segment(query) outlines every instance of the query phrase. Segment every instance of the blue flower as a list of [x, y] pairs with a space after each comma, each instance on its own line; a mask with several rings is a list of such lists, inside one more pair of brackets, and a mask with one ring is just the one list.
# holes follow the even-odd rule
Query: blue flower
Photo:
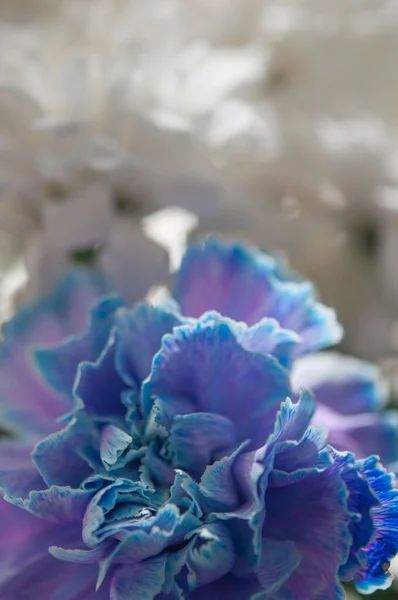
[[[198, 599], [274, 600], [343, 599], [342, 581], [353, 581], [362, 592], [388, 586], [387, 565], [398, 549], [398, 491], [375, 457], [358, 460], [339, 443], [336, 450], [328, 443], [339, 428], [333, 425], [330, 435], [319, 424], [325, 420], [310, 391], [302, 390], [307, 354], [339, 341], [341, 331], [333, 312], [316, 301], [312, 286], [293, 277], [268, 255], [212, 241], [190, 248], [176, 277], [173, 295], [156, 306], [144, 302], [129, 309], [120, 298], [105, 297], [93, 306], [84, 331], [76, 334], [87, 289], [98, 291], [91, 280], [72, 277], [52, 297], [24, 310], [8, 325], [0, 354], [0, 399], [3, 422], [19, 436], [0, 445], [0, 483], [4, 497], [0, 504], [3, 531], [0, 537], [0, 597], [9, 600], [82, 600], [145, 600]], [[308, 378], [308, 382], [323, 399], [322, 407], [333, 409], [333, 394], [342, 388], [346, 400], [375, 417], [378, 390], [371, 372], [352, 367], [341, 380]], [[342, 398], [337, 398], [336, 412], [346, 416]], [[359, 444], [360, 436], [345, 436]]]

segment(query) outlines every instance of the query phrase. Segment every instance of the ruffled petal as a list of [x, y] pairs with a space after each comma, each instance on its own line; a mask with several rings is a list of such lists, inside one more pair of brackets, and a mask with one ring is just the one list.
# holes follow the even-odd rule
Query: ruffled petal
[[295, 363], [292, 376], [293, 386], [296, 392], [303, 387], [310, 388], [317, 399], [317, 409], [314, 419], [314, 424], [327, 426], [330, 444], [338, 450], [354, 452], [357, 458], [363, 458], [371, 454], [377, 453], [387, 465], [398, 460], [398, 417], [394, 411], [377, 412], [385, 405], [386, 391], [378, 369], [369, 363], [334, 353], [320, 353], [313, 356], [303, 358]]
[[96, 361], [106, 345], [112, 328], [115, 323], [115, 312], [124, 305], [122, 299], [116, 298], [107, 298], [97, 303], [95, 307], [91, 309], [88, 329], [80, 335], [69, 338], [56, 347], [37, 350], [35, 354], [35, 361], [45, 381], [53, 388], [68, 398], [72, 397], [74, 382], [76, 378], [78, 365], [83, 361], [90, 362]]
[[46, 485], [42, 477], [38, 471], [32, 460], [31, 453], [31, 448], [22, 445], [14, 441], [3, 441], [0, 445], [0, 489], [6, 494], [26, 498], [31, 490], [45, 489]]
[[315, 403], [309, 391], [303, 391], [297, 403], [293, 403], [289, 398], [283, 403], [277, 416], [274, 433], [268, 441], [266, 448], [267, 453], [274, 449], [274, 456], [272, 480], [275, 485], [284, 485], [297, 478], [306, 476], [332, 464], [332, 460], [325, 448], [327, 437], [324, 430], [310, 426], [311, 420], [315, 410]]
[[117, 570], [112, 580], [110, 595], [110, 600], [140, 600], [154, 600], [161, 591], [166, 579], [165, 573], [167, 560], [167, 556], [159, 556], [137, 564], [122, 567]]
[[44, 480], [49, 485], [79, 486], [84, 479], [93, 473], [83, 454], [85, 449], [98, 445], [99, 435], [92, 423], [82, 415], [78, 415], [63, 429], [50, 435], [36, 445], [32, 455], [33, 460]]
[[170, 301], [155, 307], [146, 303], [139, 304], [132, 310], [122, 310], [118, 312], [116, 320], [117, 326], [115, 334], [117, 346], [116, 357], [116, 366], [120, 375], [128, 385], [140, 385], [150, 372], [153, 358], [160, 348], [162, 337], [167, 333], [171, 333], [173, 328], [187, 321], [178, 312], [178, 306]]
[[176, 468], [182, 469], [191, 474], [201, 475], [207, 466], [213, 463], [217, 457], [227, 455], [237, 444], [237, 436], [235, 428], [229, 419], [217, 414], [207, 413], [193, 413], [186, 415], [176, 416], [168, 441], [168, 449], [172, 465]]
[[42, 382], [32, 362], [32, 352], [37, 348], [55, 345], [67, 336], [77, 333], [85, 327], [90, 306], [100, 294], [105, 291], [106, 285], [102, 278], [94, 272], [76, 271], [65, 278], [52, 294], [23, 308], [3, 329], [4, 337], [0, 347], [0, 419], [3, 424], [27, 439], [29, 436], [34, 439], [47, 434], [57, 428], [56, 419], [68, 410], [68, 404]]
[[[122, 524], [118, 527], [121, 516], [127, 518], [135, 518], [140, 515], [149, 504], [149, 494], [147, 486], [140, 481], [133, 481], [108, 478], [109, 485], [106, 485], [106, 479], [102, 477], [104, 487], [98, 491], [89, 504], [84, 516], [83, 527], [83, 539], [87, 546], [94, 547], [114, 533], [113, 524], [113, 520], [117, 523], [115, 529], [122, 528]], [[118, 509], [122, 511], [118, 517]]]
[[314, 424], [327, 427], [329, 443], [338, 450], [348, 450], [354, 452], [357, 458], [364, 458], [370, 454], [377, 453], [386, 465], [391, 466], [398, 460], [398, 415], [393, 411], [385, 411], [381, 413], [360, 413], [356, 415], [343, 415], [319, 404], [314, 419]]
[[205, 525], [200, 528], [194, 533], [193, 542], [190, 546], [185, 562], [189, 572], [187, 579], [189, 587], [192, 590], [220, 579], [232, 569], [235, 561], [235, 551], [233, 542], [228, 529], [223, 523], [217, 522]]
[[71, 564], [60, 561], [50, 555], [47, 551], [39, 558], [19, 571], [15, 576], [8, 579], [0, 588], [0, 596], [9, 600], [32, 600], [32, 598], [51, 600], [109, 600], [109, 590], [103, 589], [96, 593], [95, 588], [97, 569], [96, 565], [87, 565]]
[[351, 514], [351, 521], [349, 529], [352, 538], [352, 542], [347, 562], [340, 567], [339, 574], [342, 581], [351, 581], [356, 572], [367, 563], [367, 559], [366, 554], [363, 549], [367, 546], [375, 531], [373, 520], [372, 509], [379, 506], [379, 502], [368, 481], [361, 471], [361, 464], [350, 452], [340, 453], [333, 450], [334, 464], [332, 468], [339, 471], [346, 486], [349, 493], [348, 500], [348, 509]]
[[[287, 400], [282, 406], [276, 421], [275, 430], [264, 447], [253, 453], [240, 457], [240, 466], [234, 471], [242, 497], [247, 499], [242, 509], [232, 511], [226, 519], [227, 525], [247, 513], [252, 532], [251, 553], [258, 553], [257, 570], [264, 560], [262, 555], [266, 540], [290, 542], [296, 550], [292, 553], [292, 571], [286, 581], [275, 579], [274, 584], [278, 590], [274, 596], [279, 599], [291, 597], [297, 600], [307, 600], [311, 598], [323, 598], [330, 600], [344, 597], [337, 575], [340, 565], [346, 562], [351, 543], [349, 528], [351, 516], [347, 506], [347, 490], [340, 473], [333, 470], [333, 462], [323, 459], [322, 440], [312, 439], [312, 452], [306, 451], [299, 461], [300, 453], [292, 454], [292, 449], [300, 449], [300, 444], [308, 442], [307, 428], [314, 407], [309, 395], [305, 393], [297, 405]], [[286, 451], [294, 458], [291, 463], [286, 460]], [[293, 570], [293, 564], [299, 555], [301, 560]], [[242, 530], [237, 530], [236, 535], [242, 536]], [[251, 550], [248, 546], [245, 555]], [[318, 454], [319, 460], [313, 460]]]
[[175, 329], [173, 334], [164, 336], [161, 349], [154, 359], [151, 375], [144, 384], [142, 394], [144, 413], [149, 413], [156, 397], [170, 404], [176, 399], [185, 398], [194, 403], [195, 408], [193, 412], [213, 413], [225, 416], [235, 425], [239, 441], [251, 440], [252, 447], [260, 447], [270, 432], [276, 412], [281, 402], [288, 396], [290, 391], [288, 374], [273, 357], [249, 352], [240, 345], [228, 322], [220, 318], [218, 322], [206, 321], [182, 326]]
[[65, 524], [70, 523], [81, 523], [89, 503], [93, 495], [91, 491], [80, 489], [73, 489], [69, 487], [53, 486], [49, 488], [41, 491], [32, 491], [27, 499], [23, 499], [11, 497], [6, 498], [10, 503], [23, 509], [41, 519], [57, 523]]
[[227, 245], [215, 240], [209, 240], [203, 243], [191, 245], [188, 249], [176, 277], [173, 295], [181, 306], [183, 314], [198, 318], [207, 311], [216, 310], [224, 316], [253, 325], [264, 317], [271, 317], [276, 319], [282, 327], [293, 330], [301, 336], [301, 344], [297, 347], [296, 355], [335, 344], [342, 338], [342, 330], [336, 320], [334, 311], [316, 302], [315, 292], [312, 285], [288, 274], [272, 257], [261, 252], [247, 249], [239, 244]]
[[101, 459], [106, 468], [110, 469], [115, 465], [132, 442], [133, 438], [123, 430], [111, 424], [105, 426], [101, 433], [101, 440], [100, 451]]
[[234, 472], [235, 463], [248, 445], [243, 443], [235, 452], [227, 456], [207, 467], [201, 478], [199, 487], [201, 504], [205, 507], [206, 512], [224, 511], [229, 512], [239, 507], [239, 503], [241, 492], [239, 485]]
[[376, 533], [365, 550], [367, 558], [367, 564], [354, 578], [355, 585], [360, 593], [369, 594], [379, 589], [386, 589], [391, 585], [392, 577], [389, 571], [390, 562], [398, 552], [398, 490], [395, 486], [394, 476], [387, 473], [378, 461], [377, 457], [371, 457], [362, 462], [362, 473], [368, 481], [379, 502], [379, 506], [375, 507], [372, 514]]
[[[9, 578], [11, 574], [22, 568], [31, 558], [32, 553], [36, 551], [39, 546], [38, 540], [40, 535], [43, 530], [52, 529], [52, 524], [39, 519], [27, 512], [21, 510], [0, 497], [0, 517], [1, 525], [0, 548], [0, 591], [2, 582]], [[45, 552], [46, 547], [42, 548]]]
[[[282, 589], [296, 600], [307, 600], [311, 598], [324, 598], [328, 600], [344, 599], [343, 589], [338, 582], [337, 573], [340, 565], [346, 561], [351, 542], [351, 537], [348, 531], [350, 517], [346, 502], [346, 489], [340, 475], [328, 469], [303, 478], [299, 478], [289, 485], [281, 487], [268, 487], [265, 498], [266, 516], [263, 528], [263, 537], [280, 540], [289, 540], [295, 544], [301, 557], [301, 562], [286, 582]], [[298, 516], [297, 507], [300, 507]]]
[[[337, 573], [340, 565], [346, 561], [351, 544], [351, 537], [348, 530], [351, 518], [347, 505], [347, 489], [339, 473], [334, 470], [331, 463], [324, 465], [321, 452], [322, 448], [314, 444], [312, 450], [312, 457], [305, 463], [305, 452], [294, 470], [282, 477], [270, 474], [264, 494], [264, 503], [266, 510], [263, 528], [263, 537], [272, 539], [290, 541], [295, 544], [301, 559], [300, 563], [282, 587], [281, 590], [298, 600], [321, 597], [330, 600], [344, 597], [342, 589], [338, 582]], [[280, 455], [292, 449], [292, 440], [298, 440], [293, 447], [298, 447], [307, 440], [306, 428], [310, 421], [314, 407], [309, 394], [303, 394], [299, 402], [295, 405], [288, 401], [282, 405], [276, 424], [274, 434], [261, 454], [265, 455], [274, 450], [274, 467], [278, 467], [281, 460]], [[313, 456], [317, 454], [321, 456], [320, 464], [314, 466]], [[300, 506], [300, 515], [297, 519], [297, 506]], [[286, 471], [286, 456], [282, 464]]]
[[285, 540], [281, 541], [270, 539], [263, 539], [263, 545], [260, 563], [257, 578], [261, 587], [261, 592], [266, 597], [274, 597], [278, 598], [278, 592], [301, 563], [302, 558], [296, 546], [293, 542]]
[[284, 367], [290, 368], [294, 354], [300, 342], [300, 337], [294, 332], [280, 327], [278, 322], [274, 319], [268, 318], [264, 318], [250, 328], [241, 323], [235, 325], [237, 333], [237, 338], [243, 347], [251, 351], [266, 354], [272, 354]]
[[[2, 525], [0, 540], [0, 597], [9, 600], [32, 600], [32, 598], [43, 598], [50, 600], [108, 600], [110, 590], [105, 588], [95, 595], [95, 582], [97, 574], [97, 566], [70, 565], [57, 560], [49, 554], [48, 549], [51, 544], [70, 545], [79, 545], [81, 537], [81, 527], [73, 522], [81, 516], [82, 505], [72, 503], [59, 489], [54, 496], [54, 491], [41, 495], [34, 494], [28, 502], [32, 511], [22, 510], [0, 498], [0, 517]], [[31, 513], [37, 512], [41, 519]], [[57, 500], [61, 500], [59, 507]]]
[[95, 362], [82, 362], [79, 366], [74, 388], [74, 394], [78, 401], [75, 406], [77, 410], [84, 407], [88, 414], [98, 417], [107, 417], [121, 415], [125, 415], [126, 409], [122, 402], [122, 394], [126, 390], [126, 386], [116, 369], [115, 364], [115, 354], [116, 350], [115, 339], [111, 336], [107, 344]]
[[[102, 528], [101, 538], [104, 539], [104, 534], [112, 536], [107, 538], [106, 543], [118, 540], [118, 542], [100, 562], [100, 572], [97, 586], [101, 584], [111, 566], [119, 563], [133, 565], [157, 556], [168, 548], [175, 548], [184, 543], [190, 533], [198, 528], [200, 522], [192, 509], [193, 505], [182, 513], [176, 505], [169, 503], [161, 507], [157, 513], [151, 516], [151, 510], [142, 506], [137, 506], [135, 514], [124, 518], [120, 517]], [[101, 546], [105, 545], [102, 540]]]
[[309, 388], [314, 394], [318, 402], [344, 415], [375, 412], [381, 408], [386, 402], [386, 389], [381, 377], [379, 369], [375, 366], [367, 362], [333, 352], [321, 353], [302, 358], [295, 362], [292, 374], [292, 383], [294, 390], [298, 391], [302, 388]]

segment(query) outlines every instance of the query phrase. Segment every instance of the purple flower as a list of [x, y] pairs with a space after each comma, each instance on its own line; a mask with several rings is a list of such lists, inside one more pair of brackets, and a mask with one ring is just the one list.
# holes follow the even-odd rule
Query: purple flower
[[[375, 457], [358, 462], [348, 448], [329, 446], [327, 431], [316, 426], [339, 386], [360, 411], [366, 405], [375, 417], [373, 378], [355, 369], [340, 381], [308, 380], [324, 400], [318, 408], [297, 368], [311, 358], [304, 355], [338, 341], [341, 333], [333, 312], [316, 302], [312, 286], [292, 277], [267, 255], [211, 241], [189, 249], [176, 279], [173, 297], [155, 306], [145, 302], [129, 309], [119, 298], [103, 298], [91, 310], [86, 329], [76, 335], [88, 290], [99, 288], [71, 278], [50, 298], [24, 310], [7, 327], [1, 353], [0, 401], [3, 420], [19, 437], [0, 446], [0, 484], [5, 498], [0, 504], [3, 527], [0, 544], [0, 597], [9, 600], [40, 598], [48, 600], [131, 600], [202, 599], [273, 600], [343, 599], [342, 581], [354, 581], [362, 592], [385, 587], [389, 582], [386, 566], [397, 551], [398, 491]], [[34, 351], [32, 364], [26, 359], [33, 345], [48, 345]]]

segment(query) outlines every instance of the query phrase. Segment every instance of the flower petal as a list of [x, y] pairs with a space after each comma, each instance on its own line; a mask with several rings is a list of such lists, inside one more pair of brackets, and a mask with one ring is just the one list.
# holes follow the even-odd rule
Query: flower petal
[[337, 343], [342, 338], [342, 331], [336, 320], [334, 311], [316, 302], [315, 292], [312, 285], [289, 274], [270, 256], [237, 244], [229, 246], [215, 240], [209, 240], [203, 243], [191, 245], [188, 249], [177, 274], [173, 295], [181, 306], [183, 314], [199, 318], [205, 311], [216, 310], [224, 316], [253, 325], [264, 317], [274, 317], [282, 327], [293, 330], [301, 336], [302, 342], [295, 353], [300, 354]]
[[369, 594], [379, 589], [386, 589], [390, 586], [392, 578], [388, 570], [391, 561], [398, 552], [398, 491], [395, 486], [394, 476], [386, 472], [379, 463], [377, 457], [371, 457], [363, 461], [362, 473], [368, 480], [380, 504], [378, 507], [373, 508], [373, 517], [376, 533], [365, 550], [368, 560], [367, 564], [356, 576], [354, 580], [357, 590], [362, 593]]
[[[49, 600], [98, 600], [108, 600], [110, 590], [104, 590], [94, 596], [97, 567], [72, 566], [57, 560], [49, 554], [48, 547], [53, 543], [61, 545], [79, 545], [81, 536], [81, 528], [70, 521], [81, 517], [81, 513], [64, 497], [61, 504], [66, 512], [62, 515], [55, 495], [51, 504], [46, 501], [41, 503], [36, 495], [31, 504], [38, 509], [41, 515], [47, 517], [48, 508], [55, 520], [38, 518], [29, 512], [0, 499], [0, 517], [2, 525], [2, 534], [0, 538], [0, 597], [9, 600], [32, 600], [32, 598], [45, 598]], [[62, 517], [62, 523], [58, 522], [58, 517]], [[69, 522], [65, 527], [65, 516]]]
[[117, 372], [115, 366], [115, 354], [116, 350], [114, 337], [111, 336], [106, 347], [95, 362], [86, 362], [80, 363], [74, 389], [74, 394], [78, 401], [76, 405], [76, 409], [84, 407], [89, 414], [99, 417], [108, 417], [114, 415], [124, 415], [126, 410], [122, 402], [122, 394], [126, 388], [125, 384]]
[[367, 546], [375, 531], [373, 520], [372, 509], [380, 505], [375, 494], [372, 490], [370, 484], [361, 471], [361, 463], [355, 460], [355, 456], [348, 452], [342, 453], [333, 451], [334, 464], [332, 469], [336, 469], [340, 472], [349, 493], [348, 500], [348, 509], [351, 514], [351, 522], [349, 530], [352, 538], [352, 543], [349, 556], [346, 563], [340, 567], [339, 574], [342, 581], [351, 581], [355, 573], [366, 564], [367, 558], [363, 549]]
[[31, 453], [31, 448], [22, 445], [14, 441], [3, 441], [0, 445], [0, 488], [5, 494], [21, 497], [26, 497], [32, 489], [44, 489], [46, 485], [42, 477], [38, 471], [32, 460]]
[[86, 477], [92, 474], [92, 470], [82, 455], [83, 450], [90, 446], [95, 446], [98, 435], [93, 425], [82, 415], [77, 416], [63, 429], [50, 435], [36, 445], [32, 457], [41, 475], [48, 485], [69, 485], [73, 487], [78, 487]]
[[344, 415], [374, 412], [381, 408], [386, 403], [386, 389], [383, 383], [379, 369], [375, 366], [367, 362], [333, 352], [320, 352], [314, 355], [302, 358], [295, 362], [292, 374], [293, 387], [296, 392], [305, 387], [312, 390], [318, 402]]
[[243, 347], [254, 352], [265, 354], [272, 354], [286, 368], [290, 367], [294, 353], [300, 341], [300, 337], [294, 332], [280, 327], [278, 322], [274, 319], [268, 318], [264, 318], [256, 324], [250, 327], [245, 327], [242, 323], [236, 324], [237, 334], [237, 338]]
[[217, 323], [204, 321], [176, 328], [173, 334], [164, 336], [161, 349], [154, 359], [151, 375], [144, 384], [142, 394], [144, 411], [148, 414], [156, 397], [165, 398], [171, 403], [173, 398], [185, 398], [195, 403], [195, 412], [215, 413], [227, 417], [235, 425], [239, 441], [251, 440], [252, 447], [260, 447], [270, 432], [275, 414], [280, 404], [290, 393], [288, 374], [273, 357], [253, 353], [246, 350], [239, 344], [228, 322], [221, 319]]
[[102, 461], [107, 469], [115, 465], [118, 460], [128, 447], [133, 440], [133, 438], [120, 428], [111, 424], [105, 426], [101, 433], [101, 443], [100, 452]]
[[371, 454], [377, 453], [387, 465], [398, 460], [398, 418], [395, 412], [377, 412], [386, 401], [386, 391], [378, 369], [369, 363], [334, 353], [319, 353], [313, 356], [303, 358], [295, 363], [292, 376], [293, 386], [296, 392], [302, 387], [310, 388], [317, 399], [317, 409], [313, 423], [319, 425], [324, 425], [328, 428], [330, 444], [338, 450], [354, 452], [357, 458], [362, 458]]
[[241, 600], [262, 600], [267, 597], [261, 594], [261, 585], [253, 578], [249, 579], [245, 578], [240, 578], [229, 574], [221, 579], [207, 585], [199, 588], [191, 593], [189, 597], [190, 600], [224, 600], [226, 599]]
[[[43, 530], [52, 529], [52, 524], [37, 518], [31, 514], [11, 504], [0, 496], [0, 515], [1, 525], [0, 548], [0, 591], [1, 589], [1, 583], [11, 576], [18, 569], [23, 568], [24, 564], [29, 561], [33, 552], [39, 546], [37, 539], [39, 535]], [[27, 548], [27, 553], [23, 552]]]
[[161, 555], [133, 565], [123, 566], [116, 571], [111, 583], [110, 600], [140, 600], [153, 600], [161, 591], [166, 579], [165, 571], [166, 569], [167, 557]]
[[95, 586], [97, 571], [96, 565], [84, 565], [67, 563], [58, 560], [46, 552], [39, 558], [19, 571], [15, 576], [7, 580], [0, 588], [0, 596], [9, 600], [32, 600], [32, 598], [51, 600], [109, 600], [109, 590], [104, 589], [96, 593]]
[[257, 578], [261, 586], [261, 590], [265, 597], [275, 597], [279, 590], [286, 582], [299, 565], [302, 559], [295, 544], [290, 541], [285, 540], [281, 541], [269, 539], [264, 539], [260, 563]]
[[266, 309], [271, 292], [271, 287], [269, 279], [275, 267], [273, 259], [263, 253], [247, 250], [238, 244], [229, 246], [212, 239], [199, 244], [193, 244], [189, 246], [176, 277], [174, 286], [173, 295], [181, 306], [183, 314], [198, 318], [207, 311], [214, 310], [237, 321], [242, 321], [251, 325], [257, 323], [263, 316], [273, 316], [266, 313]]
[[0, 416], [2, 424], [21, 434], [25, 439], [29, 436], [36, 439], [52, 431], [57, 428], [56, 419], [68, 410], [68, 404], [59, 396], [42, 383], [32, 363], [31, 354], [37, 348], [57, 344], [66, 336], [75, 334], [85, 327], [90, 306], [106, 286], [101, 277], [94, 272], [76, 271], [67, 276], [55, 289], [52, 294], [23, 308], [3, 329], [4, 337], [0, 347]]
[[171, 460], [174, 467], [182, 469], [190, 473], [201, 475], [207, 466], [214, 462], [218, 454], [225, 455], [238, 444], [235, 428], [228, 419], [220, 415], [208, 413], [192, 413], [187, 415], [177, 416], [174, 421], [168, 442]]
[[132, 310], [122, 310], [118, 312], [116, 319], [117, 327], [115, 335], [117, 344], [116, 359], [116, 366], [120, 375], [128, 385], [140, 385], [150, 372], [153, 358], [160, 348], [163, 335], [167, 333], [171, 333], [174, 327], [187, 321], [178, 314], [177, 306], [170, 301], [155, 307], [146, 303], [139, 304]]
[[186, 559], [186, 565], [189, 570], [188, 579], [189, 588], [192, 590], [222, 578], [225, 575], [232, 569], [235, 561], [235, 555], [234, 546], [228, 529], [223, 523], [217, 522], [204, 525], [195, 531], [192, 538], [193, 542], [190, 546]]
[[[344, 599], [343, 591], [338, 582], [337, 573], [339, 566], [346, 561], [351, 542], [351, 537], [348, 532], [350, 518], [346, 503], [346, 488], [340, 476], [328, 468], [320, 472], [316, 472], [304, 479], [298, 478], [295, 482], [283, 487], [268, 486], [265, 497], [266, 515], [263, 528], [264, 537], [279, 540], [289, 540], [295, 544], [302, 559], [299, 565], [283, 586], [285, 593], [290, 594], [297, 600], [306, 600], [317, 597], [331, 600]], [[297, 507], [300, 507], [298, 517]]]
[[74, 382], [76, 377], [79, 363], [85, 361], [92, 362], [96, 361], [107, 343], [111, 329], [114, 325], [116, 312], [123, 304], [122, 300], [115, 297], [99, 301], [91, 311], [88, 329], [81, 335], [69, 338], [58, 346], [35, 351], [35, 361], [47, 383], [57, 391], [63, 394], [69, 399], [72, 395]]
[[227, 512], [237, 508], [239, 504], [240, 489], [235, 478], [234, 469], [234, 463], [247, 446], [244, 442], [231, 456], [227, 456], [207, 467], [200, 481], [200, 486], [201, 502], [206, 508], [207, 512], [219, 511], [223, 510]]
[[52, 486], [48, 489], [40, 491], [32, 491], [27, 499], [21, 499], [9, 497], [5, 499], [14, 505], [33, 514], [37, 517], [53, 522], [68, 523], [80, 523], [84, 515], [88, 505], [93, 495], [91, 491], [79, 489], [73, 489], [69, 487]]

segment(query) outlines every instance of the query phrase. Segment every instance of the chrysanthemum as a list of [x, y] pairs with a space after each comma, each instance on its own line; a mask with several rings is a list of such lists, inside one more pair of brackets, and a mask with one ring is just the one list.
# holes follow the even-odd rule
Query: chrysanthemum
[[[291, 277], [286, 268], [262, 253], [213, 241], [190, 247], [177, 274], [172, 296], [155, 305], [145, 302], [130, 308], [119, 298], [105, 297], [92, 308], [86, 329], [81, 333], [86, 307], [101, 290], [102, 279], [71, 276], [52, 296], [23, 310], [5, 329], [1, 355], [0, 397], [3, 423], [19, 437], [0, 446], [0, 484], [2, 488], [0, 554], [1, 573], [0, 598], [24, 600], [42, 596], [49, 600], [109, 599], [114, 600], [144, 599], [273, 600], [343, 599], [342, 581], [353, 581], [364, 593], [389, 586], [388, 564], [397, 551], [398, 491], [376, 457], [359, 460], [346, 448], [328, 446], [328, 431], [313, 424], [323, 421], [322, 410], [333, 409], [340, 417], [348, 445], [351, 436], [362, 454], [361, 436], [342, 415], [367, 408], [369, 421], [384, 423], [375, 412], [377, 385], [357, 368], [343, 371], [341, 381], [308, 380], [320, 397], [319, 404], [305, 385], [305, 368], [294, 372], [297, 359], [338, 341], [342, 333], [333, 312], [316, 301], [312, 285]], [[334, 422], [330, 437], [340, 442]]]

